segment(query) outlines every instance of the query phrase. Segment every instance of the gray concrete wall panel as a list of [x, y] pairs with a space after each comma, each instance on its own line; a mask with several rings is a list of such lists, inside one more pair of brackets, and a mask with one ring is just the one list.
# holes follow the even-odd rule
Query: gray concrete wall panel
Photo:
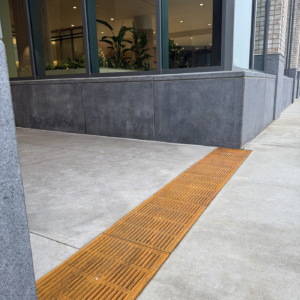
[[294, 68], [289, 70], [289, 77], [293, 79], [293, 88], [292, 99], [292, 103], [294, 103], [294, 102], [297, 98], [297, 91], [298, 77], [298, 73], [296, 68]]
[[284, 77], [283, 82], [282, 98], [281, 107], [281, 111], [284, 111], [288, 106], [292, 104], [293, 92], [293, 88], [294, 82], [292, 78]]
[[24, 85], [16, 85], [11, 90], [13, 102], [13, 107], [15, 114], [15, 118], [16, 126], [18, 127], [31, 128], [31, 125], [29, 115], [29, 101], [26, 94], [26, 86]]
[[82, 99], [81, 84], [72, 84], [68, 83], [60, 84], [54, 84], [50, 82], [47, 84], [31, 84], [26, 86], [27, 97], [29, 104], [29, 116], [31, 128], [76, 133], [85, 133], [85, 120]]
[[229, 147], [236, 148], [240, 148], [241, 137], [243, 98], [243, 79], [234, 79], [194, 80], [186, 81], [182, 80], [155, 82], [154, 88], [155, 108], [155, 134], [156, 140], [169, 142]]
[[266, 72], [269, 74], [276, 75], [276, 88], [275, 92], [274, 109], [274, 119], [275, 119], [279, 118], [282, 111], [282, 106], [283, 108], [282, 102], [284, 101], [282, 96], [284, 92], [283, 84], [284, 72], [284, 57], [280, 54], [268, 54], [267, 57], [267, 68]]
[[138, 81], [136, 82], [124, 82], [102, 83], [82, 83], [82, 91], [86, 122], [86, 133], [99, 135], [130, 138], [154, 140], [153, 129], [154, 124], [153, 97], [153, 81]]
[[[17, 126], [41, 129], [83, 133], [99, 135], [182, 143], [238, 148], [258, 133], [273, 120], [275, 85], [275, 76], [267, 74], [249, 71], [234, 71], [230, 72], [219, 72], [122, 77], [43, 80], [11, 82], [11, 87], [14, 95], [14, 104]], [[21, 101], [28, 101], [28, 119], [22, 108]], [[273, 60], [274, 65], [278, 64], [278, 60]], [[24, 90], [26, 95], [21, 98]]]
[[273, 120], [274, 103], [275, 89], [275, 82], [274, 80], [258, 78], [245, 78], [245, 92], [244, 99], [243, 120], [242, 145], [244, 145], [251, 140], [263, 129]]

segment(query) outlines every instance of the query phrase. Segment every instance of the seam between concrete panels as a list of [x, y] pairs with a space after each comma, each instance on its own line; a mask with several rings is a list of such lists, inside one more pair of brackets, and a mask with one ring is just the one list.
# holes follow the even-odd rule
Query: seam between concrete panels
[[155, 104], [154, 89], [154, 80], [152, 80], [152, 93], [153, 109], [153, 138], [154, 142], [156, 140], [155, 135]]
[[81, 94], [81, 98], [82, 108], [84, 116], [84, 133], [87, 134], [86, 123], [86, 118], [87, 120], [86, 116], [86, 112], [84, 102], [83, 96], [83, 92], [82, 83], [80, 83]]
[[47, 237], [43, 235], [36, 233], [32, 231], [30, 231], [28, 232], [34, 235], [36, 235], [43, 238], [56, 242], [60, 244], [62, 244], [69, 247], [73, 248], [77, 250], [79, 250], [82, 248], [78, 248], [74, 246], [64, 243], [60, 241], [56, 240], [52, 238]]
[[245, 90], [246, 80], [247, 79], [243, 78], [243, 91], [242, 95], [243, 97], [242, 106], [241, 123], [240, 141], [240, 145], [239, 148], [242, 148], [243, 146], [243, 136], [244, 122], [243, 124], [244, 118], [244, 114], [245, 98]]

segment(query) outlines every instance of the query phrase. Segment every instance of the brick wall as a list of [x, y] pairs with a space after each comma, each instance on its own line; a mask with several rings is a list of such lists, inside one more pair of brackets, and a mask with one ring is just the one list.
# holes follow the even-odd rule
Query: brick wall
[[279, 53], [285, 56], [286, 40], [286, 30], [287, 24], [288, 6], [289, 0], [271, 0], [270, 11], [269, 29], [268, 34], [268, 53]]
[[[285, 56], [286, 40], [286, 33], [288, 12], [288, 8], [289, 0], [271, 0], [270, 7], [269, 29], [268, 32], [268, 53], [279, 53]], [[263, 54], [263, 50], [265, 17], [265, 4], [266, 0], [257, 0], [256, 28], [255, 43], [255, 54]]]

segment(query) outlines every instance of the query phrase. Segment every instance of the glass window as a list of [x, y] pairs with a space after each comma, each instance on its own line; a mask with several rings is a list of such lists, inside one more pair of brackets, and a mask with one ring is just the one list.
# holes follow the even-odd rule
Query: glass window
[[118, 72], [125, 72], [148, 71], [156, 69], [156, 27], [155, 0], [149, 0], [145, 1], [137, 0], [96, 0], [96, 10], [97, 32], [98, 43], [99, 73]]
[[46, 76], [47, 75], [80, 74], [86, 72], [86, 66], [84, 48], [81, 2], [80, 0], [39, 0], [39, 8], [41, 28], [43, 53]]
[[256, 19], [255, 37], [254, 54], [254, 69], [260, 71], [264, 71], [264, 56], [263, 58], [265, 35], [265, 26], [266, 4], [266, 0], [257, 0]]
[[221, 30], [221, 1], [214, 0], [168, 0], [168, 31], [169, 35], [168, 39], [169, 47], [169, 69], [215, 66], [220, 65], [220, 52]]
[[236, 0], [235, 3], [234, 38], [234, 55], [233, 66], [244, 69], [249, 69], [250, 58], [251, 40], [252, 13], [253, 5], [253, 0]]
[[3, 34], [3, 41], [5, 45], [6, 49], [8, 68], [10, 77], [25, 77], [32, 76], [31, 63], [29, 45], [29, 35], [27, 27], [26, 10], [26, 5], [25, 0], [0, 0], [0, 15]]

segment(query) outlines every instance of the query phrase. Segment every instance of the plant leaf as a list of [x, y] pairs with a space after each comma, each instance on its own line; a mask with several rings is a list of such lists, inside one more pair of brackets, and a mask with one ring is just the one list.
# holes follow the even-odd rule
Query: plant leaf
[[101, 24], [106, 26], [107, 27], [112, 31], [113, 31], [113, 28], [105, 21], [96, 19], [97, 22]]
[[113, 46], [113, 43], [111, 41], [107, 40], [99, 40], [101, 41], [109, 44]]
[[132, 45], [133, 43], [133, 42], [129, 40], [123, 39], [123, 42], [126, 42]]

